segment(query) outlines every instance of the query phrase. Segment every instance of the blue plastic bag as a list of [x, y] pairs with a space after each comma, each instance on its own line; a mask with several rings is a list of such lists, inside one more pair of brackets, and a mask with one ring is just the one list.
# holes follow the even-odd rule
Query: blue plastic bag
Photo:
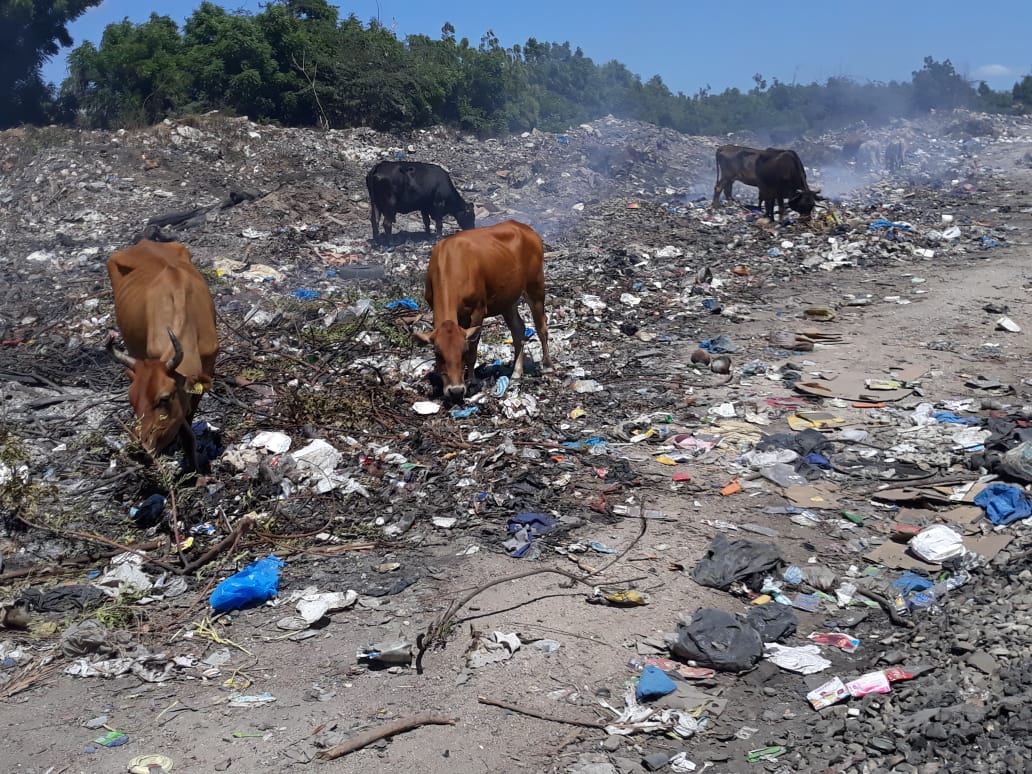
[[286, 564], [273, 554], [255, 561], [240, 571], [221, 582], [214, 590], [210, 598], [210, 603], [216, 612], [227, 612], [255, 603], [263, 602], [278, 594], [279, 569]]
[[662, 697], [676, 691], [677, 686], [664, 672], [654, 665], [649, 665], [644, 668], [636, 689], [636, 698], [640, 701], [648, 701]]

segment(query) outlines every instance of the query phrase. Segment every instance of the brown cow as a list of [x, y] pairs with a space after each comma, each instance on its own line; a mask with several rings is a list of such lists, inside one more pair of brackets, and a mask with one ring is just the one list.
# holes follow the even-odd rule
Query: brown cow
[[417, 340], [434, 346], [437, 366], [447, 398], [457, 402], [465, 397], [467, 379], [473, 381], [481, 326], [485, 317], [501, 315], [511, 332], [514, 346], [513, 381], [522, 378], [525, 329], [517, 307], [520, 299], [526, 296], [542, 348], [542, 368], [552, 370], [548, 346], [548, 333], [544, 307], [545, 291], [543, 266], [544, 250], [540, 236], [530, 226], [511, 220], [487, 227], [459, 232], [440, 241], [432, 251], [426, 276], [425, 297], [433, 312], [434, 330], [430, 333], [413, 332]]
[[215, 326], [214, 304], [207, 283], [193, 265], [187, 247], [177, 243], [161, 243], [144, 240], [111, 256], [106, 264], [114, 293], [116, 318], [127, 352], [114, 349], [114, 341], [109, 339], [108, 348], [113, 357], [127, 366], [130, 380], [129, 399], [137, 418], [133, 435], [149, 453], [154, 454], [169, 446], [177, 436], [181, 439], [189, 469], [197, 470], [196, 442], [191, 427], [191, 421], [203, 392], [211, 388], [215, 361], [219, 348]]
[[759, 183], [756, 177], [755, 162], [761, 151], [749, 147], [733, 145], [726, 145], [716, 148], [716, 162], [718, 177], [715, 185], [712, 205], [715, 209], [718, 205], [722, 191], [727, 201], [735, 201], [732, 194], [733, 185], [736, 180], [748, 185], [758, 187]]

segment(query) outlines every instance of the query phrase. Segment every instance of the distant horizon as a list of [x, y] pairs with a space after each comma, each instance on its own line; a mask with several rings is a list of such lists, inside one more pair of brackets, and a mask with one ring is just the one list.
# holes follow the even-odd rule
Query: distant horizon
[[[994, 4], [991, 17], [975, 5], [947, 9], [924, 0], [902, 5], [879, 0], [835, 9], [834, 20], [819, 14], [770, 14], [768, 4], [741, 2], [731, 6], [690, 8], [665, 2], [659, 10], [601, 0], [595, 4], [575, 0], [562, 4], [526, 0], [518, 8], [456, 0], [445, 11], [407, 0], [364, 0], [351, 4], [334, 3], [342, 19], [353, 13], [364, 25], [377, 18], [401, 40], [419, 33], [437, 40], [446, 21], [475, 47], [486, 32], [492, 29], [503, 47], [523, 46], [530, 37], [546, 43], [567, 43], [600, 65], [616, 59], [645, 82], [657, 74], [672, 92], [692, 96], [708, 86], [712, 94], [735, 88], [746, 91], [754, 87], [753, 74], [759, 74], [769, 83], [824, 83], [833, 76], [860, 82], [908, 82], [927, 56], [952, 63], [956, 71], [974, 84], [984, 80], [994, 91], [1008, 91], [1032, 70], [1032, 58], [1018, 32], [1032, 29], [1032, 4], [1007, 1]], [[105, 0], [68, 26], [76, 47], [89, 40], [99, 47], [104, 27], [126, 19], [141, 24], [154, 12], [172, 18], [181, 28], [201, 0], [175, 0], [146, 4], [130, 0]], [[67, 74], [66, 58], [72, 49], [64, 49], [43, 67], [43, 78], [59, 87]], [[230, 11], [261, 12], [263, 0], [214, 2]], [[992, 26], [993, 35], [972, 34]]]

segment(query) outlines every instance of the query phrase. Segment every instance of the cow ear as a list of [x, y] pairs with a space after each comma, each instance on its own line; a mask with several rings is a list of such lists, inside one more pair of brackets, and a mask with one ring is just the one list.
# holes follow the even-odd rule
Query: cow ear
[[481, 326], [475, 326], [475, 327], [464, 329], [464, 333], [467, 344], [476, 342], [480, 332]]
[[416, 331], [412, 331], [411, 334], [414, 340], [425, 345], [432, 345], [434, 340], [434, 333], [427, 333]]

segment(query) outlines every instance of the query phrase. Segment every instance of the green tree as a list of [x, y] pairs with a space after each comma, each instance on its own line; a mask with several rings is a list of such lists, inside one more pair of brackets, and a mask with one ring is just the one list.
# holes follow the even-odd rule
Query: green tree
[[75, 49], [68, 57], [70, 75], [63, 86], [62, 93], [73, 100], [85, 125], [109, 128], [120, 125], [153, 123], [182, 107], [186, 100], [191, 80], [184, 67], [182, 42], [177, 25], [170, 17], [153, 14], [147, 22], [135, 25], [127, 19], [107, 26], [103, 34], [99, 50], [88, 41]]
[[925, 56], [922, 70], [912, 72], [913, 100], [914, 107], [919, 111], [924, 112], [933, 109], [950, 109], [969, 106], [973, 102], [975, 94], [974, 89], [961, 75], [957, 73], [949, 59], [937, 63], [931, 56]]
[[61, 47], [71, 46], [73, 42], [66, 27], [88, 9], [99, 4], [102, 0], [4, 0], [0, 5], [0, 129], [24, 122], [39, 122], [44, 120], [53, 96], [51, 88], [42, 80], [41, 70], [43, 64], [58, 53]]
[[269, 91], [278, 104], [276, 111], [278, 119], [289, 124], [326, 124], [328, 120], [320, 100], [331, 88], [329, 81], [332, 69], [338, 24], [338, 10], [323, 0], [280, 0], [268, 3], [255, 19], [262, 35], [271, 48], [276, 67], [275, 71], [267, 73]]
[[258, 120], [278, 118], [278, 94], [274, 86], [280, 67], [274, 56], [273, 49], [254, 17], [240, 13], [230, 13], [206, 0], [191, 14], [184, 27], [185, 67], [191, 79], [194, 99], [198, 108], [226, 108]]
[[1021, 113], [1027, 113], [1032, 112], [1032, 75], [1025, 75], [1022, 80], [1015, 83], [1012, 90], [1012, 99], [1015, 111]]

